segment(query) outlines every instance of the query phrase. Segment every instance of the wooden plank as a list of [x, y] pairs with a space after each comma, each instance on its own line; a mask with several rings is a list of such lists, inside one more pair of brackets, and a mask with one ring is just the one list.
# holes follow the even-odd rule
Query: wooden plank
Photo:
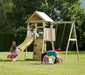
[[44, 40], [47, 41], [51, 41], [51, 35], [50, 33], [52, 32], [52, 38], [53, 40], [52, 41], [55, 41], [55, 29], [52, 28], [52, 30], [49, 28], [45, 28], [44, 30], [45, 34], [44, 32], [45, 36], [44, 34]]

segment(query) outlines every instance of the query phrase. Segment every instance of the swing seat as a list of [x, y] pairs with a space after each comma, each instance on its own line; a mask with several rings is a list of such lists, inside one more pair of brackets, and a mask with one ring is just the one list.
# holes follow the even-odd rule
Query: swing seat
[[76, 41], [76, 39], [68, 39], [71, 41]]
[[61, 51], [61, 49], [59, 48], [57, 49], [52, 49], [55, 51]]

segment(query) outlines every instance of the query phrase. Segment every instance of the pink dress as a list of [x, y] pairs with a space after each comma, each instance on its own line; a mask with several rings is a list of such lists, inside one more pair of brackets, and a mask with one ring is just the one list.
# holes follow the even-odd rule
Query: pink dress
[[14, 53], [10, 54], [6, 57], [9, 58], [13, 59], [17, 57], [19, 55], [17, 53]]
[[[7, 56], [7, 58], [9, 58], [13, 59], [17, 57], [18, 56], [17, 52], [17, 48], [15, 52], [16, 53], [12, 53]], [[11, 45], [11, 49], [13, 46], [14, 45]]]

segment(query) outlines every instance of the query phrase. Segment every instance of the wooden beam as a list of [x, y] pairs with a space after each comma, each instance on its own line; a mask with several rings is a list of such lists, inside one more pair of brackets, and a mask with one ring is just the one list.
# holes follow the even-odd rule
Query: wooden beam
[[74, 22], [70, 21], [58, 21], [56, 22], [55, 20], [54, 22], [50, 22], [54, 24], [59, 23], [59, 24], [70, 23], [72, 24]]
[[29, 21], [29, 23], [43, 23], [43, 21], [41, 20], [37, 20], [33, 21]]
[[[69, 23], [72, 24], [72, 21], [64, 21], [60, 22], [62, 21], [56, 21], [58, 22], [55, 21], [50, 23], [57, 24], [57, 23], [60, 24], [68, 23], [69, 25]], [[43, 20], [37, 20], [33, 21], [29, 21], [29, 23], [35, 23], [35, 22], [39, 23], [43, 23]], [[47, 22], [45, 21], [45, 23], [49, 23]]]

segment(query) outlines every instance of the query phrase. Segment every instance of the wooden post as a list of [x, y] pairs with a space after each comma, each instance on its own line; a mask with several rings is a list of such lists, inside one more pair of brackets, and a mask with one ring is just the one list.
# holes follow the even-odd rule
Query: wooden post
[[52, 49], [54, 49], [54, 44], [52, 36], [53, 32], [53, 24], [51, 22], [51, 37]]
[[78, 45], [76, 33], [75, 24], [74, 25], [74, 32], [76, 40], [76, 44], [77, 54], [78, 62], [79, 60], [79, 54]]
[[46, 41], [44, 41], [44, 52], [46, 52]]
[[56, 26], [55, 37], [56, 39], [57, 36], [58, 24]]
[[29, 31], [29, 22], [27, 25], [27, 36], [29, 39], [29, 33], [28, 35]]
[[25, 61], [27, 58], [27, 47], [25, 50]]
[[37, 28], [37, 23], [35, 23], [35, 38], [36, 40]]
[[44, 44], [45, 40], [44, 42], [45, 32], [44, 33], [45, 26], [45, 22], [43, 20], [43, 38], [42, 49], [42, 54], [44, 50]]
[[70, 40], [69, 40], [71, 37], [73, 27], [74, 23], [74, 21], [71, 26], [69, 37], [66, 50], [64, 61], [66, 61], [66, 58], [69, 46]]

